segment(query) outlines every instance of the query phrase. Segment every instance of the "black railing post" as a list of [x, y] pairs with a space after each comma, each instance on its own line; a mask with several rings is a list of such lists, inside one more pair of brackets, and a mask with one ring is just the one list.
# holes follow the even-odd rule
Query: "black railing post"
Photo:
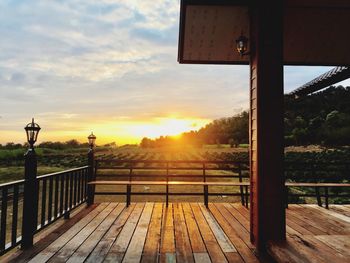
[[[88, 182], [90, 182], [94, 180], [94, 169], [95, 165], [94, 156], [94, 152], [93, 147], [90, 147], [88, 154]], [[93, 204], [94, 203], [95, 185], [88, 185], [87, 202], [88, 206]]]
[[25, 155], [25, 173], [23, 205], [22, 237], [21, 246], [22, 249], [26, 249], [33, 246], [33, 238], [37, 227], [38, 207], [39, 190], [37, 176], [37, 161], [36, 154], [32, 146]]
[[[240, 183], [243, 182], [242, 177], [242, 170], [241, 163], [238, 163], [238, 171], [239, 181]], [[243, 205], [245, 205], [245, 197], [243, 191], [243, 186], [240, 186], [241, 203]]]

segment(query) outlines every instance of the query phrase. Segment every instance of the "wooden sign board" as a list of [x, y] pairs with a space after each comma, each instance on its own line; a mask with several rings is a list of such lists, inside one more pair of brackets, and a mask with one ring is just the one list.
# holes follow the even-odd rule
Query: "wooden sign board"
[[[342, 0], [288, 0], [285, 5], [284, 26], [284, 65], [313, 65], [346, 66], [350, 65], [350, 1]], [[249, 64], [249, 56], [240, 57], [236, 49], [235, 41], [242, 33], [249, 38], [249, 7], [241, 4], [235, 5], [221, 4], [216, 4], [221, 1], [213, 1], [203, 0], [204, 5], [199, 3], [202, 1], [189, 1], [183, 0], [181, 8], [179, 45], [179, 54], [178, 59], [180, 63], [232, 64]]]

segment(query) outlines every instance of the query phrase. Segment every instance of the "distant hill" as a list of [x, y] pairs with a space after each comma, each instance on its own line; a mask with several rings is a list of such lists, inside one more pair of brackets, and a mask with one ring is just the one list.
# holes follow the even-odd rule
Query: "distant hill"
[[[333, 146], [342, 145], [350, 145], [350, 87], [346, 87], [340, 86], [336, 87], [332, 87], [314, 94], [296, 99], [291, 96], [285, 96], [285, 116], [284, 120], [285, 126], [285, 146], [317, 144]], [[144, 148], [184, 144], [188, 145], [219, 144], [229, 144], [232, 146], [248, 143], [249, 116], [248, 111], [245, 111], [232, 117], [215, 120], [199, 130], [183, 133], [180, 138], [176, 138], [169, 136], [162, 136], [155, 139], [143, 138], [140, 144]]]
[[340, 86], [336, 87], [332, 86], [332, 87], [305, 97], [303, 97], [296, 99], [290, 96], [285, 96], [285, 117], [284, 121], [285, 125], [285, 141], [287, 145], [323, 144], [324, 145], [350, 145], [350, 87], [346, 87]]

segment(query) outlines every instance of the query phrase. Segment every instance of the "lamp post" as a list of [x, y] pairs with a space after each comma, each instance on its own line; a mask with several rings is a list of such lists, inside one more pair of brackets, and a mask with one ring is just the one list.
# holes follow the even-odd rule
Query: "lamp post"
[[25, 249], [29, 248], [33, 246], [33, 239], [37, 226], [38, 204], [38, 195], [39, 193], [37, 177], [37, 161], [36, 154], [34, 149], [34, 145], [37, 140], [39, 132], [41, 128], [38, 124], [34, 122], [34, 117], [31, 123], [27, 124], [25, 128], [26, 133], [27, 137], [27, 141], [29, 144], [29, 148], [25, 155], [25, 166], [24, 187], [23, 210], [22, 233], [22, 237], [21, 248]]
[[[92, 181], [95, 179], [94, 170], [94, 149], [96, 138], [92, 131], [91, 133], [88, 137], [87, 136], [89, 145], [88, 158], [89, 171], [88, 174], [88, 182]], [[88, 206], [93, 204], [94, 202], [95, 185], [88, 185], [88, 189], [87, 204]]]

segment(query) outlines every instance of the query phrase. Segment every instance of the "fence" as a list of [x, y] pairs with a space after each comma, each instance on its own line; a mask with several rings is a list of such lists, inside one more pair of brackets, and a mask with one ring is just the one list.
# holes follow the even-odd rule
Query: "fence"
[[[91, 154], [90, 165], [55, 173], [34, 177], [38, 187], [37, 196], [37, 209], [31, 211], [37, 211], [35, 215], [35, 234], [63, 216], [68, 217], [71, 211], [88, 200], [91, 191], [88, 187], [88, 181], [95, 180], [99, 170], [116, 170], [120, 176], [124, 176], [128, 180], [132, 181], [136, 178], [141, 177], [146, 180], [154, 180], [158, 178], [168, 182], [177, 179], [207, 182], [222, 180], [235, 180], [239, 182], [249, 181], [249, 168], [248, 163], [227, 161], [188, 161], [136, 160], [96, 160], [92, 162], [94, 158]], [[22, 228], [28, 222], [23, 222], [23, 210], [25, 179], [0, 185], [0, 202], [1, 206], [0, 225], [0, 256], [23, 242]], [[288, 182], [316, 182], [349, 183], [350, 163], [286, 163], [285, 168], [285, 175]], [[328, 199], [333, 197], [350, 198], [349, 187], [338, 187], [329, 191], [328, 186], [324, 186], [324, 191], [320, 192], [319, 187], [310, 187], [315, 190], [311, 192], [300, 192], [301, 187], [292, 186], [288, 194], [290, 198], [299, 197], [316, 197], [318, 203], [322, 206], [321, 197], [325, 198], [328, 205]], [[135, 195], [200, 195], [204, 193], [182, 192], [170, 192], [167, 183], [165, 192], [132, 192], [131, 187], [122, 192], [115, 191], [109, 192], [95, 192], [96, 195], [124, 195], [128, 192]], [[242, 204], [247, 205], [249, 196], [248, 186], [232, 186], [239, 187], [239, 192], [225, 193], [225, 195], [240, 196]], [[222, 195], [222, 192], [211, 192], [204, 188], [209, 196]], [[35, 190], [32, 194], [31, 198], [35, 199]], [[108, 177], [108, 174], [102, 175]]]
[[[86, 201], [87, 197], [88, 166], [77, 168], [55, 173], [39, 176], [37, 178], [39, 190], [38, 203], [38, 212], [36, 218], [38, 223], [35, 232], [38, 232], [57, 220], [63, 216], [68, 217], [71, 211]], [[0, 185], [1, 199], [1, 212], [0, 235], [0, 255], [2, 255], [12, 248], [20, 244], [22, 239], [22, 232], [23, 214], [23, 198], [25, 179], [13, 182], [7, 183]]]
[[[96, 191], [94, 195], [126, 195], [127, 202], [128, 204], [132, 195], [148, 195], [157, 196], [161, 195], [166, 197], [167, 204], [169, 196], [193, 196], [206, 195], [203, 197], [207, 200], [209, 196], [217, 196], [221, 195], [234, 196], [240, 196], [242, 205], [247, 205], [248, 201], [248, 187], [244, 186], [239, 186], [239, 193], [233, 192], [210, 192], [207, 185], [203, 185], [203, 192], [173, 192], [168, 189], [171, 185], [171, 181], [175, 179], [182, 179], [179, 181], [187, 181], [186, 186], [191, 185], [190, 181], [194, 181], [193, 186], [197, 181], [206, 182], [224, 180], [229, 181], [235, 179], [242, 183], [244, 179], [249, 180], [249, 168], [248, 163], [227, 161], [219, 161], [179, 160], [175, 161], [155, 160], [118, 160], [112, 159], [108, 160], [95, 160], [95, 177], [100, 177], [99, 170], [109, 170], [118, 171], [118, 174], [104, 174], [103, 176], [106, 180], [125, 179], [131, 182], [136, 180], [149, 181], [161, 180], [164, 184], [165, 192], [159, 192], [131, 191], [132, 184], [126, 185], [126, 191]], [[217, 172], [228, 172], [226, 173], [209, 174], [214, 171]]]

